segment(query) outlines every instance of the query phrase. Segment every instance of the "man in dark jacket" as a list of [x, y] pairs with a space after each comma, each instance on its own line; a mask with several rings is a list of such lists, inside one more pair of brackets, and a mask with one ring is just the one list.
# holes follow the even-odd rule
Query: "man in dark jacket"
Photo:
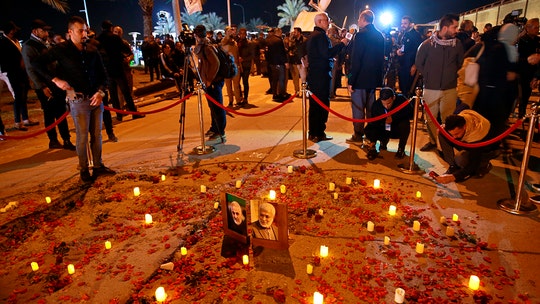
[[243, 97], [242, 101], [238, 106], [244, 107], [248, 105], [249, 85], [249, 78], [253, 61], [255, 57], [255, 45], [247, 39], [247, 32], [246, 28], [240, 28], [237, 42], [239, 55], [238, 56], [239, 60], [240, 76], [242, 80], [243, 90]]
[[396, 52], [398, 57], [399, 67], [398, 73], [399, 79], [399, 87], [401, 91], [405, 96], [409, 97], [414, 90], [412, 87], [415, 75], [416, 75], [416, 66], [414, 65], [418, 46], [422, 43], [422, 39], [420, 33], [414, 29], [412, 18], [408, 16], [404, 16], [401, 21], [401, 28], [403, 32], [400, 42], [400, 47]]
[[[375, 90], [382, 85], [384, 61], [384, 36], [373, 26], [374, 14], [371, 10], [365, 10], [360, 13], [358, 21], [359, 31], [355, 36], [353, 43], [352, 54], [352, 61], [350, 75], [348, 82], [348, 89], [351, 94], [352, 104], [352, 114], [354, 119], [362, 119], [371, 117], [371, 108], [375, 100]], [[354, 133], [350, 139], [346, 139], [348, 143], [362, 143], [362, 139], [364, 134], [364, 122], [353, 122]]]
[[281, 39], [282, 31], [280, 28], [275, 28], [273, 34], [270, 33], [265, 41], [265, 44], [267, 48], [266, 55], [266, 60], [270, 69], [271, 81], [271, 87], [274, 101], [282, 102], [291, 96], [286, 93], [286, 74], [285, 72], [289, 66], [287, 54], [284, 44], [282, 37]]
[[[314, 20], [315, 26], [313, 31], [307, 41], [306, 45], [308, 64], [307, 80], [310, 91], [326, 106], [330, 106], [330, 96], [331, 74], [335, 55], [343, 49], [348, 40], [344, 38], [341, 42], [332, 47], [326, 31], [329, 27], [329, 19], [327, 13], [320, 13], [315, 16]], [[334, 139], [325, 133], [328, 116], [328, 112], [323, 108], [310, 95], [308, 120], [309, 130], [309, 140], [316, 142], [328, 140]]]

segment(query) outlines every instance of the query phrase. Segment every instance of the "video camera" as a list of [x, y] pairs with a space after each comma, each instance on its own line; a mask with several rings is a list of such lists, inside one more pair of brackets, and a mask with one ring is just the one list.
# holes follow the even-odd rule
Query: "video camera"
[[525, 17], [519, 17], [521, 14], [523, 10], [521, 9], [517, 9], [506, 15], [503, 21], [504, 24], [508, 23], [512, 23], [516, 25], [521, 30], [523, 27], [527, 22], [527, 18]]
[[196, 40], [193, 32], [189, 27], [187, 23], [183, 23], [182, 26], [182, 30], [179, 36], [179, 37], [185, 46], [187, 48], [188, 48], [195, 45], [196, 44]]

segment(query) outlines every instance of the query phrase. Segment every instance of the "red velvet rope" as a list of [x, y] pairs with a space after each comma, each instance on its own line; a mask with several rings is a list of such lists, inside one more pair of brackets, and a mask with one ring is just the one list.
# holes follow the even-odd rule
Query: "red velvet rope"
[[262, 116], [268, 114], [277, 110], [281, 108], [293, 100], [296, 96], [297, 95], [293, 95], [288, 99], [282, 102], [282, 103], [275, 107], [266, 111], [265, 111], [258, 113], [244, 113], [236, 111], [225, 106], [218, 102], [209, 95], [205, 93], [205, 95], [211, 102], [228, 112], [229, 112], [242, 116], [254, 117], [258, 116]]
[[511, 127], [501, 134], [494, 138], [483, 142], [471, 143], [467, 143], [457, 140], [450, 135], [437, 121], [429, 109], [423, 100], [424, 108], [426, 112], [439, 131], [445, 138], [456, 145], [467, 148], [478, 148], [490, 145], [495, 143], [501, 140], [506, 137], [519, 127], [523, 123], [522, 119], [517, 120]]
[[106, 110], [112, 111], [120, 114], [129, 115], [130, 115], [152, 114], [164, 111], [176, 106], [181, 103], [185, 101], [189, 98], [195, 94], [191, 93], [174, 103], [165, 107], [150, 111], [139, 112], [137, 111], [129, 111], [121, 110], [106, 106], [103, 108]]
[[37, 136], [46, 132], [54, 128], [61, 122], [66, 118], [70, 111], [66, 111], [65, 113], [52, 124], [43, 129], [37, 131], [23, 136], [13, 136], [1, 135], [0, 138], [3, 139], [13, 139], [20, 140], [29, 138]]
[[318, 97], [311, 93], [310, 94], [313, 98], [322, 108], [340, 118], [353, 122], [363, 123], [368, 122], [366, 123], [372, 122], [383, 119], [392, 115], [402, 109], [409, 104], [411, 100], [410, 99], [400, 105], [394, 109], [382, 115], [365, 119], [356, 119], [345, 116], [333, 110], [324, 104]]

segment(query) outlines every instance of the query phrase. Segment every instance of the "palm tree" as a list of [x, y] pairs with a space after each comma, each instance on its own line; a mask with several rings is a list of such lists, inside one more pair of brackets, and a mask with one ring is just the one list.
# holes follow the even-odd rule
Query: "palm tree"
[[152, 18], [153, 16], [154, 0], [139, 0], [138, 3], [141, 8], [142, 11], [144, 31], [144, 36], [149, 36], [152, 34], [153, 28], [153, 20]]
[[69, 7], [68, 2], [67, 0], [40, 0], [44, 3], [61, 12], [65, 14], [69, 11]]
[[207, 30], [211, 30], [224, 29], [227, 25], [222, 21], [222, 17], [218, 16], [217, 16], [215, 12], [210, 12], [210, 13], [203, 15], [205, 16], [204, 20], [204, 24], [207, 29]]
[[285, 3], [277, 7], [278, 11], [277, 15], [282, 18], [279, 21], [278, 27], [282, 27], [287, 25], [292, 26], [295, 20], [302, 10], [308, 10], [308, 8], [302, 0], [285, 0]]
[[181, 22], [183, 23], [187, 23], [189, 27], [193, 26], [193, 27], [200, 24], [204, 24], [205, 16], [200, 13], [202, 12], [196, 12], [190, 15], [189, 15], [185, 9], [184, 10], [181, 14]]
[[265, 25], [266, 25], [262, 19], [260, 18], [252, 18], [247, 25], [247, 30], [251, 32], [258, 32], [259, 30], [258, 26]]

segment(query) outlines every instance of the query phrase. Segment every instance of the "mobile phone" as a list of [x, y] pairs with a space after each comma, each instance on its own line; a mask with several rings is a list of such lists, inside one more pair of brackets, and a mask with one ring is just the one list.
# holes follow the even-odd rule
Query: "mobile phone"
[[438, 174], [434, 171], [430, 171], [429, 174], [430, 177], [434, 178], [439, 176], [439, 174]]
[[346, 33], [345, 37], [347, 40], [351, 40], [353, 36], [352, 34], [348, 32], [349, 33]]

